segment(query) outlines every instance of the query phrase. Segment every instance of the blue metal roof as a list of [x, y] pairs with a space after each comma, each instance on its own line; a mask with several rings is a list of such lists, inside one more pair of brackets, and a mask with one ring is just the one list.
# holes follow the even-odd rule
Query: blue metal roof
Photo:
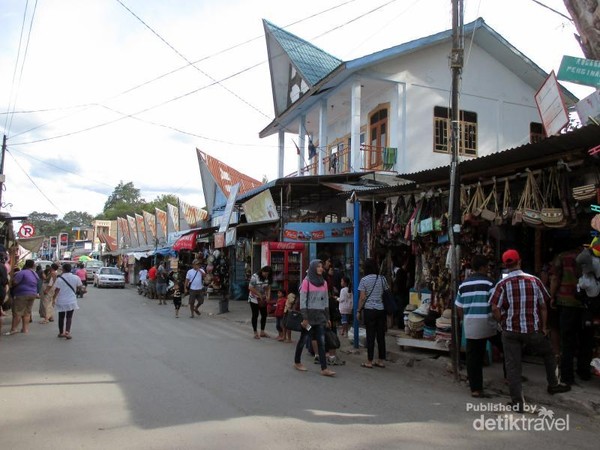
[[265, 20], [264, 19], [265, 26], [287, 54], [295, 67], [310, 86], [314, 85], [320, 81], [342, 63], [342, 61], [310, 43]]

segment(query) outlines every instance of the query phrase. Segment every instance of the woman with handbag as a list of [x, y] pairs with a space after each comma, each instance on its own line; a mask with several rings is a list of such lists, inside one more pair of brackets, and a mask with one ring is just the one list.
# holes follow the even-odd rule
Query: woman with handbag
[[300, 309], [303, 317], [301, 334], [296, 347], [294, 359], [294, 367], [300, 371], [307, 371], [307, 369], [301, 362], [301, 355], [307, 339], [316, 340], [317, 344], [322, 375], [330, 377], [334, 376], [335, 372], [327, 368], [327, 363], [325, 347], [325, 329], [331, 327], [331, 323], [329, 313], [329, 299], [327, 282], [323, 278], [324, 267], [321, 260], [317, 259], [311, 261], [306, 276], [303, 281], [300, 288]]
[[[378, 267], [374, 259], [368, 258], [365, 262], [364, 271], [364, 275], [361, 279], [358, 286], [359, 298], [357, 317], [363, 312], [366, 331], [367, 350], [368, 358], [367, 362], [361, 364], [362, 367], [369, 368], [377, 367], [384, 368], [385, 366], [384, 362], [386, 358], [385, 336], [386, 322], [387, 317], [382, 298], [383, 293], [388, 287], [385, 277], [379, 276]], [[374, 352], [375, 340], [377, 341], [378, 353], [378, 359], [374, 362]]]
[[[249, 284], [249, 296], [248, 301], [251, 307], [252, 315], [251, 321], [254, 332], [254, 338], [259, 339], [262, 337], [269, 337], [265, 331], [267, 316], [267, 306], [271, 296], [272, 272], [271, 266], [263, 266], [259, 272], [252, 275]], [[261, 317], [261, 330], [259, 335], [258, 331], [258, 318], [259, 312]]]

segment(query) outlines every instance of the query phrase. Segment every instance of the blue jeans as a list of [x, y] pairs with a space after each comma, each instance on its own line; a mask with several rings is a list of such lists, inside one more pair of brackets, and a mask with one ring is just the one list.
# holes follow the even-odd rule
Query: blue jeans
[[304, 345], [307, 339], [309, 339], [309, 343], [313, 340], [317, 340], [320, 365], [322, 370], [327, 369], [327, 364], [325, 348], [325, 325], [312, 325], [311, 331], [302, 330], [301, 334], [296, 347], [294, 360], [296, 364], [301, 364], [301, 357]]

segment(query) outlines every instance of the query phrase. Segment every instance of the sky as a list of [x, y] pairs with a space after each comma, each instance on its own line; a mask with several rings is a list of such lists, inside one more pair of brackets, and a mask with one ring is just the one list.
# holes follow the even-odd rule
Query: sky
[[[172, 194], [195, 206], [204, 206], [196, 147], [256, 179], [277, 177], [277, 136], [259, 140], [258, 133], [272, 121], [274, 112], [262, 18], [266, 19], [345, 61], [451, 28], [451, 0], [308, 0], [290, 3], [274, 0], [2, 0], [0, 21], [0, 125], [7, 140], [1, 210], [18, 217], [36, 211], [62, 216], [71, 211], [84, 211], [94, 216], [101, 213], [108, 197], [120, 182], [132, 182], [147, 202], [163, 194]], [[546, 72], [557, 72], [563, 55], [584, 57], [573, 36], [576, 31], [561, 0], [465, 0], [465, 24], [479, 17]], [[286, 140], [284, 173], [294, 172], [298, 165], [292, 134]], [[580, 99], [590, 94], [592, 89], [568, 83], [562, 84]]]

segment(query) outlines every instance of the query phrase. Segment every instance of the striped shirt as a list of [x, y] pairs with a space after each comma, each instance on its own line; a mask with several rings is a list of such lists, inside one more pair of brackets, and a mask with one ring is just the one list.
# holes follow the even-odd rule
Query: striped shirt
[[384, 306], [382, 300], [383, 291], [388, 288], [388, 286], [385, 277], [374, 274], [364, 276], [360, 281], [358, 288], [359, 292], [365, 292], [366, 301], [364, 305], [365, 310], [366, 309], [384, 310]]
[[541, 325], [541, 311], [550, 300], [550, 296], [540, 279], [521, 270], [514, 270], [498, 283], [492, 292], [489, 303], [498, 307], [501, 313], [502, 330], [525, 334], [540, 331]]
[[462, 308], [463, 312], [463, 321], [465, 337], [468, 339], [484, 339], [496, 335], [497, 331], [497, 322], [493, 319], [490, 306], [488, 302], [490, 294], [495, 284], [486, 276], [481, 274], [475, 273], [463, 282], [459, 287], [457, 296], [455, 302], [456, 307]]

